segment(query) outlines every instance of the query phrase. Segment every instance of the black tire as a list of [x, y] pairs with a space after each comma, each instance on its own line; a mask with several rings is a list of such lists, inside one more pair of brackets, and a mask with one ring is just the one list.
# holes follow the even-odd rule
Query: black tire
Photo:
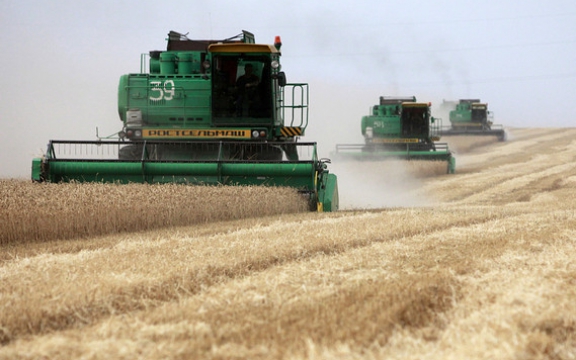
[[132, 144], [131, 145], [127, 145], [120, 148], [119, 151], [118, 156], [119, 160], [140, 160], [142, 155], [142, 145], [138, 145]]

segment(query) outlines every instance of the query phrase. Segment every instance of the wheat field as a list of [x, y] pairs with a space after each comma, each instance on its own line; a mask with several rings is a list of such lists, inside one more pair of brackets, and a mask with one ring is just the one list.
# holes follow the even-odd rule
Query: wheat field
[[576, 205], [576, 129], [511, 129], [507, 143], [481, 139], [444, 138], [457, 153], [456, 174], [449, 175], [415, 164], [365, 164], [363, 169], [346, 172], [347, 164], [331, 164], [341, 181], [342, 212], [308, 213], [299, 195], [287, 189], [235, 188], [129, 187], [95, 184], [34, 184], [12, 180], [1, 181], [0, 286], [0, 359], [515, 359], [576, 359]]

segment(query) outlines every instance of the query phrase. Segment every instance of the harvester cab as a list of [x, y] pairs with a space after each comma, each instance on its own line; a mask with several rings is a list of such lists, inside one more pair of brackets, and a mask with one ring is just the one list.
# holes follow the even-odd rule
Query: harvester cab
[[336, 151], [331, 154], [332, 160], [377, 160], [392, 159], [415, 160], [444, 161], [447, 163], [447, 173], [455, 173], [455, 160], [447, 144], [436, 142], [440, 139], [438, 132], [441, 126], [441, 121], [431, 116], [430, 103], [417, 102], [415, 97], [389, 97], [381, 96], [379, 104], [372, 107], [370, 115], [362, 117], [361, 124], [361, 131], [366, 144], [336, 144]]
[[302, 143], [297, 140], [304, 135], [308, 122], [308, 83], [288, 83], [280, 65], [282, 40], [277, 36], [273, 44], [257, 44], [253, 34], [247, 31], [232, 37], [220, 40], [193, 40], [178, 32], [169, 31], [166, 50], [155, 50], [141, 56], [141, 72], [121, 75], [118, 90], [118, 113], [123, 125], [116, 140], [82, 141], [50, 141], [44, 158], [33, 160], [32, 177], [34, 181], [97, 181], [163, 183], [288, 186], [296, 188], [310, 199], [311, 209], [325, 211], [338, 210], [337, 176], [328, 172], [327, 161], [317, 158], [316, 143]]
[[450, 108], [449, 114], [450, 126], [441, 129], [441, 136], [495, 136], [501, 141], [506, 141], [506, 133], [503, 126], [493, 122], [494, 114], [488, 110], [488, 104], [480, 102], [480, 99], [460, 99], [458, 102], [444, 101], [444, 108]]

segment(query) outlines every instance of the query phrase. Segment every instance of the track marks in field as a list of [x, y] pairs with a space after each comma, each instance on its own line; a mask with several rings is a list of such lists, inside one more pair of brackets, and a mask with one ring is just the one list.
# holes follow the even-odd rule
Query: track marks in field
[[[447, 219], [442, 211], [420, 210], [397, 210], [399, 211], [338, 214], [295, 222], [276, 221], [267, 225], [239, 229], [226, 234], [219, 233], [198, 237], [188, 237], [184, 235], [154, 232], [151, 239], [141, 232], [134, 239], [126, 238], [112, 248], [81, 252], [76, 254], [47, 255], [11, 262], [0, 269], [3, 294], [0, 301], [13, 310], [0, 314], [0, 321], [5, 324], [4, 339], [10, 341], [25, 335], [38, 334], [70, 328], [84, 327], [110, 315], [130, 312], [158, 306], [162, 303], [193, 295], [218, 284], [251, 275], [282, 264], [302, 261], [319, 256], [331, 256], [380, 242], [389, 242], [430, 233], [447, 228], [485, 222], [503, 216], [497, 213], [469, 212], [466, 219]], [[356, 225], [360, 222], [371, 225], [360, 228]], [[18, 302], [21, 297], [27, 297], [27, 302]]]
[[497, 142], [483, 146], [481, 150], [479, 149], [469, 152], [464, 152], [456, 154], [456, 158], [457, 168], [456, 173], [462, 173], [466, 174], [475, 173], [481, 173], [505, 165], [529, 163], [534, 155], [552, 153], [558, 149], [569, 145], [573, 140], [576, 135], [576, 129], [561, 129], [550, 128], [546, 129], [510, 129], [511, 136], [509, 140], [505, 142]]
[[[504, 204], [529, 201], [533, 194], [551, 192], [573, 186], [562, 180], [574, 176], [576, 165], [574, 154], [576, 150], [576, 129], [548, 130], [550, 132], [535, 138], [528, 143], [518, 140], [519, 144], [509, 144], [486, 148], [483, 154], [463, 155], [464, 159], [471, 167], [462, 173], [435, 179], [430, 179], [420, 192], [425, 193], [434, 193], [438, 200], [446, 202], [460, 202], [486, 204]], [[502, 151], [506, 152], [504, 164], [497, 166], [492, 163], [493, 159], [499, 157]]]
[[[114, 339], [103, 352], [118, 353], [121, 349], [132, 348], [153, 357], [160, 357], [165, 352], [181, 354], [182, 358], [196, 357], [209, 351], [216, 357], [281, 358], [287, 354], [306, 356], [318, 351], [337, 351], [339, 344], [355, 350], [368, 349], [385, 352], [392, 338], [400, 332], [426, 343], [446, 341], [446, 330], [454, 337], [454, 313], [462, 312], [462, 303], [474, 302], [483, 278], [498, 272], [498, 267], [507, 266], [503, 259], [521, 248], [524, 253], [541, 252], [555, 244], [527, 242], [520, 239], [537, 238], [557, 238], [563, 234], [562, 229], [574, 225], [575, 218], [564, 212], [543, 214], [545, 227], [533, 220], [537, 215], [511, 211], [491, 217], [480, 217], [469, 223], [438, 223], [441, 216], [455, 219], [485, 212], [481, 209], [454, 208], [448, 211], [440, 209], [438, 218], [425, 211], [411, 211], [404, 215], [413, 219], [413, 231], [403, 236], [399, 227], [387, 235], [386, 230], [399, 220], [399, 211], [359, 213], [327, 220], [326, 228], [319, 221], [305, 220], [299, 224], [308, 230], [301, 233], [311, 235], [312, 231], [319, 230], [329, 236], [327, 228], [341, 225], [348, 229], [351, 223], [383, 222], [388, 215], [396, 220], [380, 228], [381, 238], [367, 238], [362, 246], [358, 244], [366, 234], [356, 233], [357, 246], [342, 246], [340, 251], [314, 253], [310, 248], [298, 248], [299, 256], [235, 276], [226, 277], [193, 293], [181, 293], [178, 297], [135, 311], [121, 310], [93, 320], [90, 325], [81, 329], [54, 329], [55, 333], [21, 340], [7, 346], [7, 353], [18, 348], [38, 349], [35, 343], [45, 344], [44, 353], [53, 354], [63, 349], [86, 354], [108, 339]], [[341, 242], [354, 235], [344, 230]], [[426, 231], [422, 223], [430, 224], [434, 231]], [[274, 231], [267, 227], [259, 229], [266, 234]], [[282, 259], [287, 258], [282, 254], [275, 254]]]
[[576, 188], [573, 184], [564, 183], [564, 179], [576, 175], [576, 163], [567, 163], [558, 166], [550, 167], [534, 168], [531, 173], [523, 175], [510, 171], [505, 173], [514, 175], [502, 176], [498, 175], [491, 177], [491, 181], [487, 181], [486, 176], [484, 179], [484, 184], [493, 184], [488, 187], [484, 186], [476, 187], [474, 182], [468, 182], [469, 188], [465, 194], [461, 194], [459, 199], [469, 203], [482, 204], [500, 204], [504, 205], [516, 202], [530, 202], [534, 196], [541, 196], [544, 194], [558, 192], [563, 196], [563, 189], [568, 190]]

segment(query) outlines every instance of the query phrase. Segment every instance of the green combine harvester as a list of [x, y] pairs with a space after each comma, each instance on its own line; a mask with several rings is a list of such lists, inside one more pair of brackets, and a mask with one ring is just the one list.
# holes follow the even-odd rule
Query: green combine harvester
[[118, 91], [118, 112], [124, 128], [117, 134], [94, 141], [72, 141], [50, 140], [45, 156], [32, 160], [32, 177], [33, 181], [62, 182], [172, 183], [207, 185], [248, 185], [283, 186], [295, 188], [309, 200], [311, 211], [336, 211], [338, 207], [337, 177], [327, 170], [328, 159], [319, 159], [317, 155], [317, 143], [296, 141], [304, 135], [308, 120], [308, 83], [287, 83], [285, 73], [280, 71], [281, 41], [277, 36], [273, 45], [256, 44], [252, 33], [245, 31], [231, 38], [220, 40], [192, 40], [172, 30], [168, 36], [167, 51], [152, 51], [142, 56], [140, 72], [121, 76]]
[[447, 173], [451, 174], [455, 172], [455, 159], [447, 144], [436, 142], [441, 138], [437, 135], [441, 125], [439, 119], [434, 119], [430, 114], [430, 103], [416, 102], [416, 97], [386, 97], [382, 96], [378, 105], [373, 105], [371, 114], [361, 118], [361, 132], [365, 139], [365, 144], [337, 144], [335, 152], [330, 153], [332, 160], [377, 160], [393, 159], [435, 161], [444, 161], [447, 165]]
[[488, 110], [488, 104], [480, 102], [480, 99], [461, 99], [457, 102], [444, 100], [441, 107], [450, 109], [449, 116], [450, 126], [446, 128], [442, 128], [440, 134], [443, 136], [493, 136], [497, 137], [499, 141], [506, 141], [506, 133], [504, 127], [501, 125], [493, 123], [493, 113]]

